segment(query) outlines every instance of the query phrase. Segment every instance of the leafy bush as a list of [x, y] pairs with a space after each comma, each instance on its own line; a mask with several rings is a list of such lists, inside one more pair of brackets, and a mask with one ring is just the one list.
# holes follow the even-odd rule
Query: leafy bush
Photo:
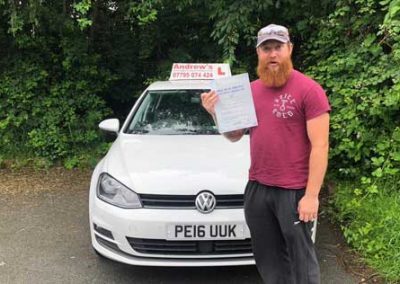
[[320, 26], [319, 30], [312, 34], [307, 46], [306, 65], [310, 66], [307, 72], [325, 87], [332, 106], [331, 123], [330, 177], [336, 180], [338, 184], [334, 197], [335, 215], [341, 224], [346, 240], [354, 247], [362, 253], [368, 263], [378, 270], [389, 281], [400, 281], [400, 220], [398, 216], [400, 209], [399, 185], [400, 181], [400, 89], [400, 1], [347, 0], [349, 1], [338, 1], [334, 12], [326, 18], [311, 18], [307, 21], [314, 26]]
[[378, 188], [384, 187], [387, 189], [393, 189], [389, 192], [378, 191], [375, 193], [364, 193], [355, 183], [343, 183], [338, 186], [335, 193], [334, 204], [338, 210], [334, 216], [341, 223], [346, 240], [364, 256], [368, 264], [376, 268], [380, 274], [385, 276], [388, 281], [400, 281], [400, 220], [399, 216], [400, 208], [400, 197], [397, 190], [397, 187], [400, 180], [396, 180], [389, 183], [379, 185]]
[[398, 68], [400, 64], [399, 37], [391, 32], [387, 26], [382, 25], [385, 14], [383, 10], [388, 8], [388, 2], [383, 6], [374, 1], [358, 0], [356, 1], [339, 1], [336, 10], [328, 19], [319, 21], [321, 29], [310, 42], [309, 61], [314, 65], [307, 71], [322, 84], [327, 90], [332, 107], [331, 130], [331, 167], [336, 176], [342, 178], [369, 177], [390, 179], [395, 175], [399, 175], [400, 160], [400, 73]]
[[0, 145], [2, 152], [15, 152], [20, 148], [25, 148], [25, 151], [32, 151], [35, 155], [53, 160], [63, 158], [74, 153], [75, 149], [84, 148], [99, 142], [96, 124], [108, 113], [103, 100], [97, 94], [104, 86], [106, 79], [97, 83], [91, 81], [90, 76], [98, 76], [98, 71], [92, 66], [75, 67], [74, 70], [64, 72], [62, 80], [54, 80], [54, 71], [48, 71], [36, 63], [20, 60], [15, 66], [0, 76], [0, 134], [1, 138]]
[[0, 20], [0, 82], [0, 147], [3, 160], [14, 158], [16, 162], [25, 159], [27, 163], [33, 158], [33, 164], [47, 166], [53, 161], [70, 159], [82, 152], [92, 151], [101, 145], [97, 127], [98, 122], [111, 112], [104, 101], [104, 93], [115, 78], [108, 69], [103, 66], [101, 58], [97, 53], [90, 50], [90, 42], [84, 29], [90, 21], [84, 21], [85, 14], [88, 10], [89, 4], [86, 0], [78, 4], [67, 1], [46, 3], [39, 1], [0, 2], [3, 16]]

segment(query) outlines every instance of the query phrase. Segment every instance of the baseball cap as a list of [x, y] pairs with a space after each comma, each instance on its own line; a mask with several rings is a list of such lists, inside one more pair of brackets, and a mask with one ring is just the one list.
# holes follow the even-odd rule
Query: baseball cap
[[256, 47], [257, 47], [264, 42], [268, 40], [276, 40], [285, 43], [290, 42], [290, 39], [288, 30], [286, 27], [279, 25], [271, 24], [267, 26], [260, 29], [257, 35], [257, 43]]

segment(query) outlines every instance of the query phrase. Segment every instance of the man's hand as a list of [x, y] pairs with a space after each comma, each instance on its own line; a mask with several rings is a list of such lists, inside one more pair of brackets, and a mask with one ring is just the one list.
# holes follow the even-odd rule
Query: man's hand
[[[201, 96], [202, 105], [206, 110], [212, 117], [217, 126], [217, 121], [215, 111], [215, 106], [218, 100], [218, 96], [215, 91], [211, 91], [207, 93], [202, 93]], [[245, 132], [245, 129], [239, 129], [241, 130], [236, 130], [228, 132], [223, 133], [223, 136], [230, 140], [231, 142], [235, 142], [241, 139]]]
[[218, 97], [215, 91], [211, 91], [207, 93], [202, 93], [201, 96], [202, 105], [207, 111], [209, 113], [215, 118], [215, 106], [218, 100]]
[[319, 201], [318, 196], [313, 196], [305, 194], [299, 202], [298, 207], [299, 220], [305, 222], [313, 221], [317, 218], [319, 205]]

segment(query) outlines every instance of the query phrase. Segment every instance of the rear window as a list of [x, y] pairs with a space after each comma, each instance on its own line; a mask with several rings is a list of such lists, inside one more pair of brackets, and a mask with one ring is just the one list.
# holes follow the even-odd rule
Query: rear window
[[195, 135], [218, 134], [214, 121], [201, 105], [200, 94], [206, 90], [170, 90], [166, 91], [148, 91], [139, 107], [135, 113], [127, 128], [126, 132], [131, 134], [166, 135]]

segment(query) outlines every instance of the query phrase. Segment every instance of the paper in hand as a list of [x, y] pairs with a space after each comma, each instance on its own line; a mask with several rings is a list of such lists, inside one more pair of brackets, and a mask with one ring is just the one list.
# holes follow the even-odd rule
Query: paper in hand
[[222, 133], [257, 126], [257, 120], [252, 95], [250, 85], [249, 77], [247, 73], [228, 77], [216, 79], [212, 82], [212, 89], [215, 90], [219, 98], [215, 108], [218, 127], [219, 132]]

